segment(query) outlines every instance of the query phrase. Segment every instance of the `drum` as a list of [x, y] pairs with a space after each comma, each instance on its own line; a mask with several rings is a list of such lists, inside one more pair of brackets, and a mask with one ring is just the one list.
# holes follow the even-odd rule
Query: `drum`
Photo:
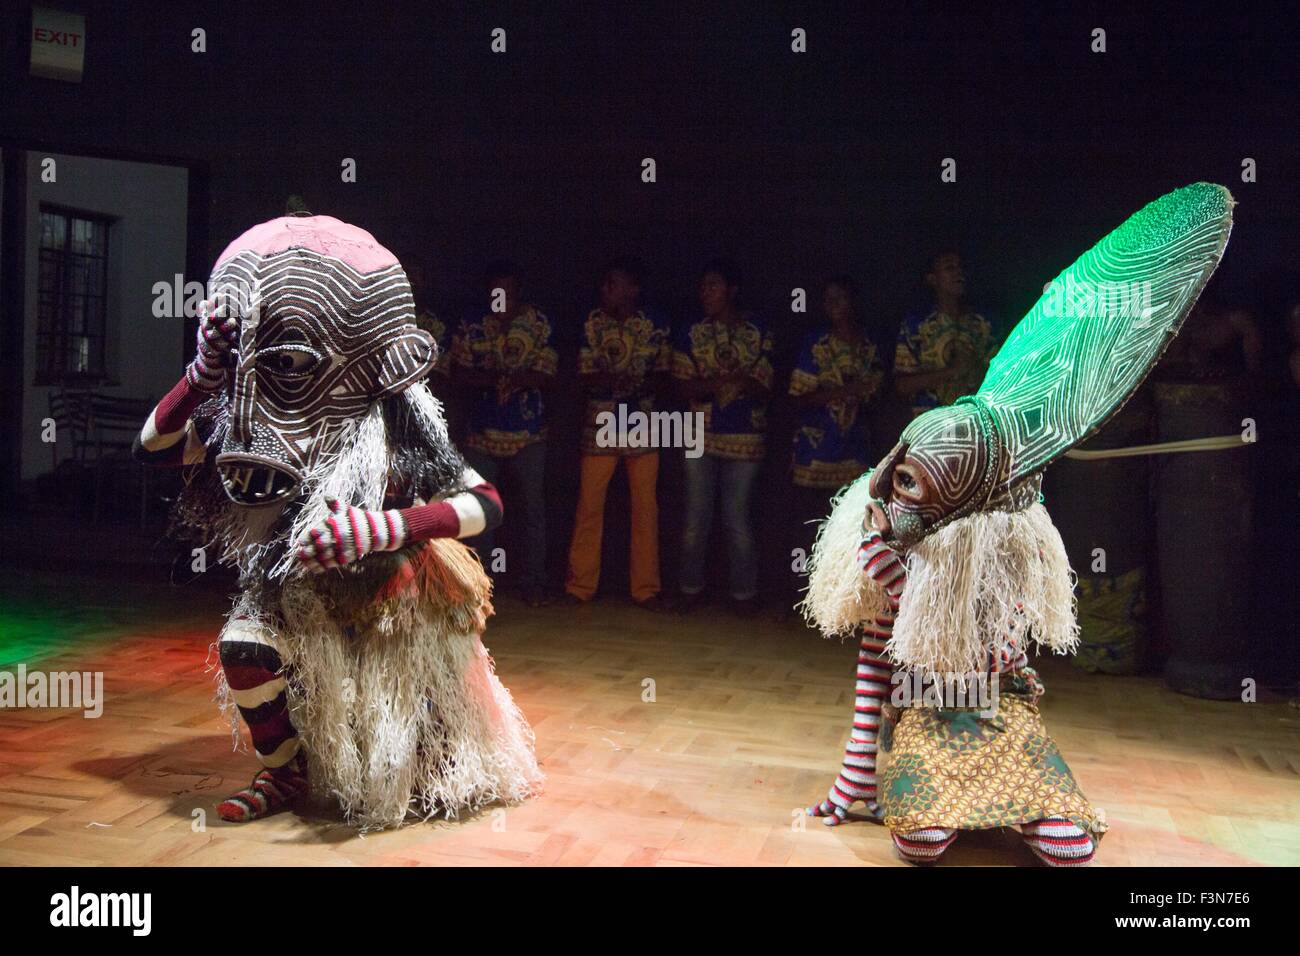
[[[1163, 629], [1173, 649], [1164, 669], [1167, 685], [1181, 693], [1213, 699], [1239, 699], [1250, 673], [1248, 640], [1251, 606], [1251, 548], [1254, 513], [1252, 474], [1253, 444], [1244, 442], [1242, 448], [1161, 455], [1154, 460], [1155, 519]], [[1165, 442], [1242, 433], [1248, 409], [1249, 383], [1238, 377], [1206, 381], [1161, 381], [1154, 390], [1158, 439]]]
[[[1072, 662], [1086, 671], [1116, 674], [1138, 673], [1149, 653], [1149, 639], [1147, 591], [1152, 522], [1148, 499], [1151, 460], [1147, 455], [1087, 460], [1062, 459], [1047, 469], [1044, 482], [1045, 503], [1062, 537], [1072, 568], [1076, 571], [1080, 646]], [[1153, 415], [1149, 391], [1142, 390], [1096, 435], [1078, 448], [1092, 451], [1148, 444], [1152, 441]]]

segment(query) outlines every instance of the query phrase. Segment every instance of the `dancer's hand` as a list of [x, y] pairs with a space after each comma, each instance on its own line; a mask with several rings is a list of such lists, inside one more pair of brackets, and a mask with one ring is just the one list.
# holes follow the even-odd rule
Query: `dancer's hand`
[[872, 526], [863, 528], [863, 538], [858, 551], [858, 562], [864, 573], [883, 588], [896, 609], [907, 578], [906, 566], [898, 553], [886, 545], [880, 532]]
[[863, 802], [869, 819], [878, 823], [883, 819], [880, 807], [876, 799], [846, 794], [839, 786], [842, 778], [838, 777], [830, 789], [827, 799], [818, 804], [807, 807], [805, 811], [808, 816], [821, 818], [825, 826], [835, 826], [846, 821], [851, 807], [859, 801]]
[[881, 533], [873, 527], [864, 527], [863, 537], [859, 547], [859, 561], [865, 573], [877, 581], [893, 576], [896, 566], [902, 562], [899, 555], [885, 544]]
[[330, 513], [328, 517], [302, 534], [297, 541], [298, 558], [309, 571], [316, 573], [353, 563], [372, 551], [396, 551], [404, 545], [407, 532], [404, 518], [398, 510], [378, 511], [342, 505], [338, 500], [329, 500]]
[[228, 374], [229, 359], [238, 338], [239, 324], [225, 306], [219, 307], [216, 300], [205, 300], [200, 305], [195, 358], [186, 369], [185, 377], [191, 386], [202, 391], [217, 392], [225, 386]]

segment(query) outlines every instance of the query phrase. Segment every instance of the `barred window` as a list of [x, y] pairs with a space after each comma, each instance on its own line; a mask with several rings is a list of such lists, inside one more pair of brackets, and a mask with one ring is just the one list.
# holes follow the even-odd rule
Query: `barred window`
[[107, 275], [110, 218], [42, 203], [38, 282], [38, 317], [36, 335], [36, 385], [93, 384], [106, 378], [105, 345], [107, 326]]

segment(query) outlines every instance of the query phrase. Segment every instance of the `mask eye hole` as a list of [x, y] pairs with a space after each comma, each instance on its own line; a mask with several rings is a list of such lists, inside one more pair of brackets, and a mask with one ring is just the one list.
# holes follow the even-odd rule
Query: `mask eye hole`
[[287, 344], [268, 348], [258, 351], [257, 362], [258, 367], [277, 376], [287, 378], [299, 378], [309, 376], [322, 361], [321, 356], [308, 346], [297, 344]]
[[898, 497], [911, 502], [920, 502], [924, 500], [926, 488], [918, 470], [912, 465], [899, 463], [893, 471], [892, 480], [893, 491]]

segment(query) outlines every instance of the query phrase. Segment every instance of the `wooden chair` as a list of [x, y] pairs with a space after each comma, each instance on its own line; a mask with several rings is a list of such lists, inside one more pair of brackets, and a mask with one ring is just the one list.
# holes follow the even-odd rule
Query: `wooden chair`
[[140, 519], [142, 527], [148, 518], [149, 471], [130, 457], [133, 441], [153, 407], [153, 400], [116, 395], [86, 389], [60, 388], [50, 394], [50, 416], [57, 423], [57, 439], [52, 445], [53, 463], [56, 471], [60, 463], [60, 449], [80, 466], [95, 470], [95, 478], [92, 521], [97, 523], [100, 515], [105, 477], [123, 468], [138, 478], [140, 486]]

